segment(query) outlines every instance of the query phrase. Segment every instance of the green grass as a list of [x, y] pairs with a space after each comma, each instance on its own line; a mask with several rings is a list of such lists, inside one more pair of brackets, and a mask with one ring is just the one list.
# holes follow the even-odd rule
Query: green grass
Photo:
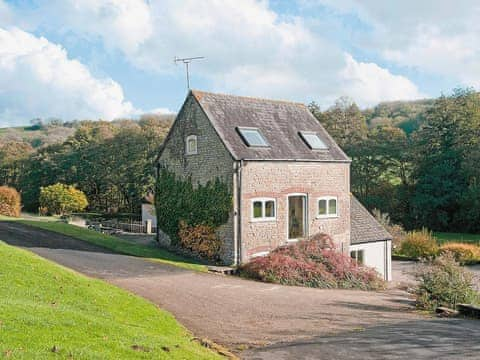
[[216, 359], [221, 357], [192, 340], [192, 335], [177, 322], [174, 317], [148, 301], [102, 281], [89, 278], [50, 262], [31, 253], [8, 245], [0, 241], [0, 358], [25, 359], [68, 359], [121, 359], [150, 358], [159, 359]]
[[164, 249], [141, 244], [137, 244], [132, 242], [91, 230], [56, 221], [41, 221], [9, 218], [0, 216], [0, 221], [16, 221], [31, 226], [58, 233], [110, 249], [116, 252], [134, 256], [148, 258], [151, 260], [169, 264], [191, 270], [203, 272], [208, 271], [207, 266], [197, 263], [195, 260], [186, 258], [172, 253]]
[[480, 246], [480, 234], [455, 233], [435, 232], [434, 235], [437, 239], [440, 245], [446, 243], [454, 242], [465, 243], [475, 244]]

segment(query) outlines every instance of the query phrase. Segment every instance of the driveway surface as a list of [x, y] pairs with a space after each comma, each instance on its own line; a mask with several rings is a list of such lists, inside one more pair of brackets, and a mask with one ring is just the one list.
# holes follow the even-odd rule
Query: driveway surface
[[[405, 292], [393, 289], [382, 293], [341, 290], [326, 290], [281, 286], [250, 281], [228, 276], [199, 273], [139, 258], [112, 253], [100, 247], [61, 235], [15, 223], [0, 222], [0, 239], [10, 244], [27, 248], [41, 256], [90, 276], [100, 278], [146, 298], [174, 314], [176, 318], [197, 336], [205, 337], [238, 351], [247, 347], [254, 347], [241, 355], [248, 358], [273, 359], [329, 358], [317, 354], [336, 354], [335, 359], [350, 359], [347, 346], [334, 346], [335, 342], [355, 348], [367, 350], [374, 343], [369, 340], [377, 337], [392, 354], [392, 359], [408, 358], [398, 344], [399, 336], [405, 336], [404, 343], [408, 342], [408, 334], [418, 341], [439, 341], [438, 347], [433, 344], [431, 351], [439, 358], [446, 349], [455, 353], [467, 354], [470, 349], [464, 349], [463, 345], [480, 334], [471, 331], [480, 331], [480, 322], [464, 320], [468, 326], [454, 325], [460, 328], [471, 329], [463, 342], [456, 340], [466, 332], [446, 331], [448, 323], [440, 320], [432, 320], [413, 311], [412, 301]], [[437, 334], [436, 327], [428, 323], [436, 324], [443, 333]], [[269, 345], [274, 347], [258, 348], [262, 345]], [[356, 358], [370, 358], [363, 355]]]
[[363, 359], [374, 360], [393, 360], [404, 359], [417, 360], [480, 359], [480, 321], [457, 319], [437, 319], [433, 320], [421, 320], [375, 326], [368, 328], [364, 331], [348, 332], [333, 336], [316, 337], [307, 341], [292, 343], [280, 344], [253, 350], [248, 350], [241, 355], [245, 359], [280, 360], [290, 359], [353, 360]]

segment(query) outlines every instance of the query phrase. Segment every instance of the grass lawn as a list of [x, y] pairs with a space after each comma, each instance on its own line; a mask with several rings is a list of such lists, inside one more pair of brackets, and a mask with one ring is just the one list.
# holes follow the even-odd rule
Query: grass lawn
[[480, 246], [480, 234], [455, 233], [434, 232], [434, 236], [438, 238], [437, 239], [439, 244], [442, 244], [452, 242], [466, 243], [475, 244]]
[[43, 259], [25, 250], [9, 246], [0, 241], [0, 358], [25, 359], [47, 359], [51, 358], [72, 359], [132, 359], [136, 358], [173, 359], [216, 359], [221, 357], [202, 346], [168, 313], [161, 310], [150, 302], [102, 281], [91, 279]]
[[9, 218], [0, 216], [0, 221], [17, 221], [27, 225], [55, 232], [107, 248], [116, 252], [135, 256], [148, 258], [152, 260], [169, 264], [192, 270], [204, 272], [208, 270], [206, 266], [198, 263], [193, 260], [172, 253], [162, 248], [133, 243], [129, 241], [84, 228], [56, 221], [42, 221], [19, 219]]

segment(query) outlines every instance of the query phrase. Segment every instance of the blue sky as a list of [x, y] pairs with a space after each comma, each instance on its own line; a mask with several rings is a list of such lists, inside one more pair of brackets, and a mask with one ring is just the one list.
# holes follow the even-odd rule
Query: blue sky
[[471, 0], [446, 1], [310, 0], [283, 1], [231, 0], [58, 0], [0, 0], [0, 127], [27, 124], [31, 118], [58, 117], [64, 119], [111, 119], [138, 115], [142, 113], [178, 111], [186, 93], [184, 66], [172, 63], [174, 56], [206, 56], [205, 60], [191, 64], [192, 87], [209, 91], [301, 101], [307, 103], [314, 100], [327, 109], [339, 96], [349, 96], [364, 108], [382, 101], [406, 100], [437, 96], [459, 86], [479, 88], [480, 81], [480, 26], [477, 20], [480, 14], [480, 4]]

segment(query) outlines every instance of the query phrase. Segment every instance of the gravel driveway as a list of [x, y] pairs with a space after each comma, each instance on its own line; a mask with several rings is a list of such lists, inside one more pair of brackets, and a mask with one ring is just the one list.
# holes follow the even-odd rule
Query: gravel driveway
[[[392, 287], [396, 287], [405, 288], [411, 286], [416, 282], [412, 274], [416, 267], [418, 263], [413, 261], [392, 261], [392, 274], [393, 280], [390, 285]], [[465, 266], [465, 269], [470, 272], [474, 275], [474, 282], [478, 290], [480, 291], [480, 265], [474, 265], [472, 266]]]
[[[100, 278], [133, 292], [148, 299], [174, 314], [178, 320], [199, 337], [207, 337], [217, 342], [238, 350], [253, 346], [284, 343], [297, 344], [313, 339], [320, 339], [328, 335], [361, 332], [367, 327], [378, 328], [404, 323], [409, 324], [422, 322], [427, 319], [412, 310], [412, 301], [404, 291], [390, 290], [382, 293], [344, 290], [326, 290], [281, 286], [244, 280], [232, 277], [194, 272], [130, 256], [115, 254], [101, 248], [68, 237], [15, 223], [0, 222], [0, 239], [10, 244], [25, 247], [39, 255], [90, 276]], [[244, 354], [249, 357], [262, 358], [257, 349]]]

